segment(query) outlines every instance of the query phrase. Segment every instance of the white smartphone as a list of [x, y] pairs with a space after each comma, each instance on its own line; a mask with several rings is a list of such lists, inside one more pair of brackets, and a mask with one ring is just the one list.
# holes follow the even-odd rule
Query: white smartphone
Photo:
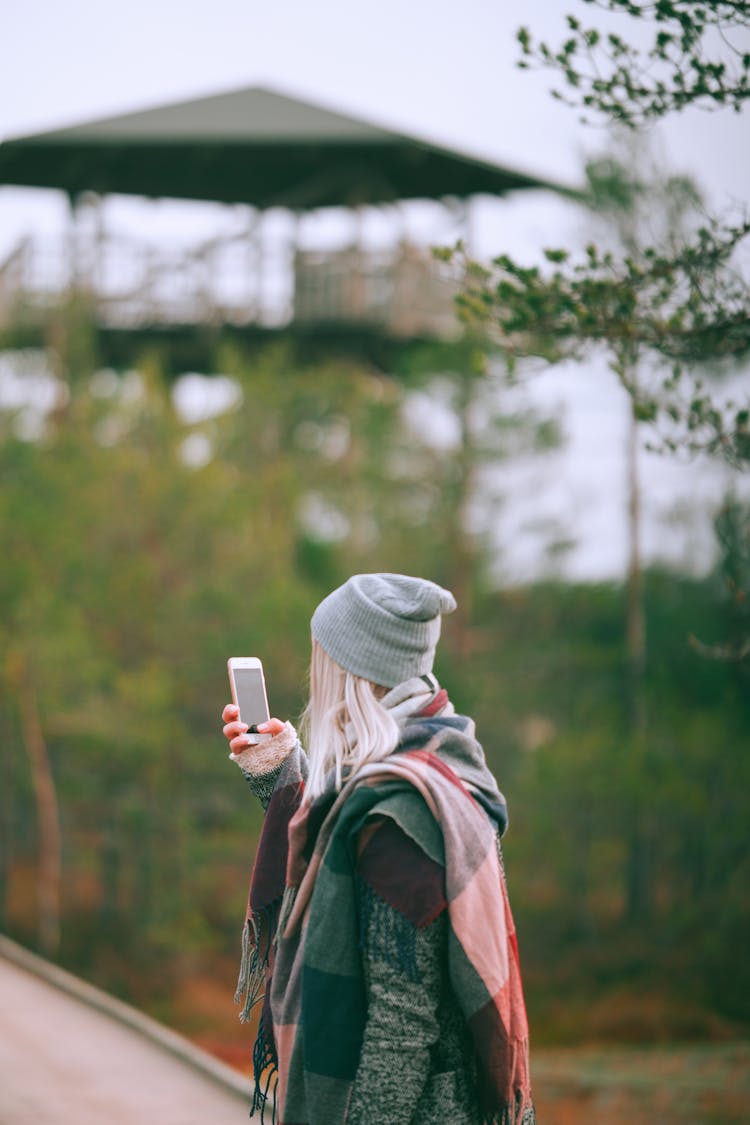
[[254, 741], [260, 742], [270, 738], [271, 734], [259, 734], [251, 729], [270, 718], [262, 665], [257, 657], [233, 657], [228, 659], [228, 670], [233, 702], [238, 707], [240, 720], [249, 726], [248, 736]]

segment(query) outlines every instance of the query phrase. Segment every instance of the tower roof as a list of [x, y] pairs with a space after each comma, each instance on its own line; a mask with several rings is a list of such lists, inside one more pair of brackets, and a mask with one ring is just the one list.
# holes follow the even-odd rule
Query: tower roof
[[89, 122], [48, 132], [8, 139], [0, 145], [0, 183], [62, 189], [74, 197], [86, 191], [250, 204], [259, 208], [284, 206], [301, 211], [327, 206], [352, 206], [418, 198], [428, 199], [502, 193], [532, 187], [566, 191], [563, 185], [343, 113], [259, 85]]

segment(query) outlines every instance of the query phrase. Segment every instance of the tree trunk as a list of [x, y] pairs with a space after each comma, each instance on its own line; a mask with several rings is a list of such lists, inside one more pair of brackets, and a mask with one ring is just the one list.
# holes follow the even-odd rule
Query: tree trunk
[[9, 677], [16, 691], [19, 706], [24, 746], [30, 763], [37, 813], [39, 845], [38, 902], [38, 942], [43, 955], [54, 957], [58, 951], [60, 941], [61, 866], [61, 835], [57, 795], [48, 752], [44, 738], [32, 678], [27, 664], [22, 654], [14, 653], [8, 659]]
[[645, 675], [646, 651], [646, 638], [641, 551], [641, 493], [638, 458], [638, 422], [631, 411], [627, 444], [628, 520], [629, 556], [627, 574], [627, 606], [626, 615], [628, 698], [628, 705], [630, 729], [635, 738], [642, 739], [646, 731]]
[[450, 548], [451, 570], [450, 585], [459, 606], [460, 611], [452, 623], [454, 649], [462, 659], [470, 655], [470, 643], [473, 603], [473, 582], [476, 563], [476, 553], [468, 531], [469, 508], [475, 487], [475, 454], [471, 423], [471, 414], [474, 402], [474, 377], [469, 371], [460, 376], [457, 399], [457, 414], [460, 430], [460, 443], [455, 462], [454, 499]]
[[[633, 922], [649, 917], [652, 906], [652, 870], [647, 818], [641, 797], [648, 792], [647, 729], [647, 710], [645, 694], [646, 652], [646, 633], [641, 552], [641, 491], [638, 454], [638, 424], [635, 413], [631, 410], [627, 444], [628, 516], [629, 557], [628, 561], [626, 595], [627, 704], [631, 764], [631, 808], [626, 872], [626, 915]], [[635, 386], [637, 375], [632, 371], [629, 377]]]
[[[17, 792], [14, 799], [14, 779], [11, 774], [11, 763], [7, 752], [1, 761], [2, 769], [0, 776], [0, 931], [7, 932], [10, 914], [9, 899], [10, 877], [14, 856], [13, 851], [14, 807], [19, 799]], [[0, 715], [0, 738], [4, 738], [6, 747], [9, 740]]]

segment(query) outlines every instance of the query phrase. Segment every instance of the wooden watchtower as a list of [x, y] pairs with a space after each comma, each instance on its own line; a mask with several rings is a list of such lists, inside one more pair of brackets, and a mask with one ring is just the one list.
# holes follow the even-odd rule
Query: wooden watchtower
[[[71, 202], [70, 235], [49, 277], [39, 263], [52, 255], [34, 239], [25, 239], [0, 264], [0, 327], [27, 344], [39, 337], [46, 310], [66, 291], [85, 292], [93, 311], [102, 359], [116, 367], [127, 363], [148, 343], [159, 344], [168, 370], [201, 369], [207, 339], [220, 332], [256, 342], [281, 334], [325, 348], [343, 346], [387, 363], [391, 349], [411, 340], [448, 338], [456, 332], [451, 289], [427, 249], [402, 239], [385, 251], [366, 251], [355, 236], [347, 246], [333, 250], [305, 250], [296, 235], [303, 215], [332, 206], [356, 213], [370, 206], [394, 208], [406, 200], [436, 200], [456, 209], [478, 194], [497, 196], [530, 188], [564, 189], [548, 181], [263, 87], [253, 87], [5, 141], [0, 146], [0, 183], [64, 190]], [[112, 194], [205, 201], [246, 207], [246, 218], [237, 234], [207, 242], [179, 255], [117, 240], [99, 226], [83, 245], [76, 217], [97, 199]], [[282, 240], [268, 238], [269, 217], [283, 209], [289, 220]]]

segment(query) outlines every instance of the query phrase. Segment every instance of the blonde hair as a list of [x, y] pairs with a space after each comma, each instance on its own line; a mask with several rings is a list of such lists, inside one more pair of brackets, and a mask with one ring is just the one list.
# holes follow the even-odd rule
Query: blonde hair
[[310, 667], [309, 701], [301, 719], [303, 742], [307, 749], [310, 767], [305, 792], [305, 801], [309, 802], [331, 786], [330, 774], [337, 792], [343, 784], [345, 769], [349, 777], [367, 763], [379, 761], [388, 756], [397, 746], [399, 729], [395, 719], [380, 701], [386, 689], [348, 672], [335, 662], [314, 639]]

